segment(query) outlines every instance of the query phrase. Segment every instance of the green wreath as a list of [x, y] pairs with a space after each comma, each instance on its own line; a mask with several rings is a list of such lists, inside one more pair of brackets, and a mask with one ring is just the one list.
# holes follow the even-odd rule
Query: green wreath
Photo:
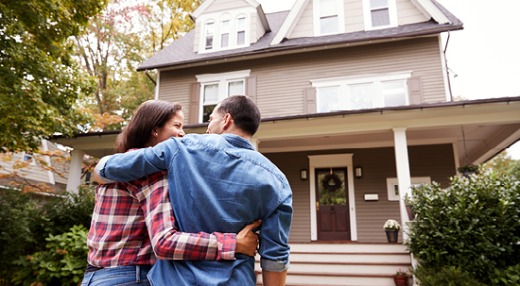
[[335, 174], [329, 174], [324, 177], [321, 182], [323, 188], [329, 192], [334, 192], [340, 188], [341, 188], [342, 183], [339, 177]]

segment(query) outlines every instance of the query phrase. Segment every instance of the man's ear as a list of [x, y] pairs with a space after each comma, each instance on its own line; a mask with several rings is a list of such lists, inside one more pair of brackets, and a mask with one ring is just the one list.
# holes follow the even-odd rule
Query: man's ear
[[234, 125], [234, 121], [232, 117], [229, 113], [226, 113], [223, 117], [223, 129], [226, 130], [230, 128], [233, 123]]

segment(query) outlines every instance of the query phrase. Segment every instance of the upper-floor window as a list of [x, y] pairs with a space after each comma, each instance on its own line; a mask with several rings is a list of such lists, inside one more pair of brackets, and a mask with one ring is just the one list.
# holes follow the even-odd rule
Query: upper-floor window
[[230, 72], [228, 73], [214, 74], [198, 75], [197, 79], [201, 86], [200, 103], [201, 101], [199, 121], [202, 122], [208, 122], [210, 114], [218, 103], [225, 98], [234, 95], [245, 95], [245, 79], [250, 75], [250, 70], [245, 70], [243, 71]]
[[343, 0], [314, 0], [314, 6], [313, 6], [315, 18], [314, 23], [315, 35], [325, 35], [343, 33], [344, 31], [344, 23]]
[[376, 29], [397, 26], [397, 20], [396, 7], [395, 0], [364, 0], [364, 10], [365, 24], [367, 29]]
[[214, 35], [215, 25], [214, 21], [207, 21], [205, 27], [205, 48], [206, 50], [210, 50], [213, 49], [214, 45]]
[[226, 48], [229, 46], [230, 30], [230, 21], [227, 19], [221, 21], [220, 34], [221, 35], [220, 44], [222, 48]]
[[237, 22], [236, 26], [237, 36], [236, 35], [237, 41], [237, 46], [241, 46], [245, 44], [246, 28], [246, 20], [245, 16], [241, 16], [237, 18]]
[[210, 52], [241, 47], [246, 46], [250, 44], [248, 40], [249, 29], [248, 20], [249, 18], [245, 12], [241, 10], [237, 11], [227, 11], [221, 14], [215, 14], [204, 17], [203, 21], [204, 25], [204, 29], [201, 35], [201, 45], [198, 52]]
[[340, 110], [352, 110], [409, 105], [407, 80], [410, 76], [410, 72], [401, 74], [396, 74], [359, 78], [346, 78], [318, 80], [312, 81], [313, 85], [316, 89], [316, 98], [317, 112], [328, 112]]

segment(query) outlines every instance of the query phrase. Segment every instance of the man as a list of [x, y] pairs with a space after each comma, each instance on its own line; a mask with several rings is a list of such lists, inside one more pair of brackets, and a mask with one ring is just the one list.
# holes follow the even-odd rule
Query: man
[[[231, 96], [218, 104], [211, 115], [206, 135], [191, 134], [181, 138], [171, 138], [153, 147], [103, 158], [95, 169], [104, 181], [128, 181], [162, 170], [167, 170], [170, 198], [180, 230], [184, 232], [237, 232], [247, 224], [254, 221], [258, 218], [262, 219], [259, 250], [264, 285], [284, 285], [289, 262], [289, 250], [288, 239], [292, 215], [292, 194], [287, 180], [283, 173], [265, 157], [254, 150], [249, 140], [256, 132], [260, 123], [260, 113], [255, 103], [247, 96]], [[210, 261], [158, 261], [148, 276], [154, 285], [255, 285], [254, 257], [237, 255], [237, 260], [220, 262]]]

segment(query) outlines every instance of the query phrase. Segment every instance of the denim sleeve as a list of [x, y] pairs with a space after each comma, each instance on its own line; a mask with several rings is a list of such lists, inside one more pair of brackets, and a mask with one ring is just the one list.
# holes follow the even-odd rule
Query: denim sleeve
[[96, 171], [100, 177], [108, 181], [125, 182], [137, 179], [156, 172], [166, 170], [172, 158], [172, 152], [177, 146], [177, 141], [172, 138], [161, 143], [155, 146], [112, 155], [104, 161], [104, 166], [96, 166]]
[[287, 183], [287, 187], [281, 191], [282, 196], [282, 200], [275, 211], [267, 219], [263, 221], [260, 236], [261, 243], [259, 252], [261, 256], [260, 267], [266, 271], [279, 272], [286, 271], [289, 267], [289, 257], [290, 249], [288, 241], [293, 212], [292, 203], [292, 195]]

